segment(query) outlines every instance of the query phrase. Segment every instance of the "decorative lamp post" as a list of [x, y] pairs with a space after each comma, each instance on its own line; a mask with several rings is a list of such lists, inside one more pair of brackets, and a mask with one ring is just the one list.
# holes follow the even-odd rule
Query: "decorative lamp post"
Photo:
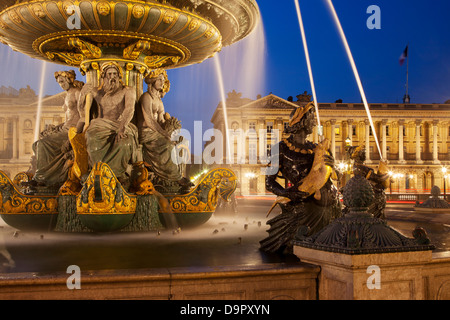
[[444, 197], [444, 201], [446, 198], [446, 180], [447, 174], [446, 176], [447, 169], [446, 167], [442, 167], [443, 177], [443, 183]]
[[389, 178], [389, 183], [390, 193], [392, 196], [392, 179], [393, 175], [394, 175], [392, 171], [390, 171], [388, 172]]

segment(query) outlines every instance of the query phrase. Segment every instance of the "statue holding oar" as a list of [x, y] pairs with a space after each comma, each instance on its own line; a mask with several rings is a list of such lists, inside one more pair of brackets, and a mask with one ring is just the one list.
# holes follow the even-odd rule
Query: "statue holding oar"
[[[268, 231], [269, 236], [260, 242], [261, 250], [269, 252], [289, 252], [292, 248], [291, 242], [300, 230], [308, 230], [306, 235], [310, 235], [320, 230], [341, 214], [337, 189], [330, 179], [335, 178], [334, 159], [329, 149], [329, 142], [327, 138], [318, 144], [307, 141], [306, 137], [312, 133], [315, 123], [313, 102], [304, 106], [294, 109], [290, 117], [289, 125], [284, 132], [290, 136], [283, 139], [275, 149], [280, 152], [271, 155], [272, 159], [278, 158], [278, 173], [266, 177], [266, 189], [278, 196], [271, 210], [278, 204], [283, 212], [266, 222], [270, 227]], [[288, 187], [283, 187], [280, 183], [281, 182]], [[271, 161], [273, 165], [277, 161]]]

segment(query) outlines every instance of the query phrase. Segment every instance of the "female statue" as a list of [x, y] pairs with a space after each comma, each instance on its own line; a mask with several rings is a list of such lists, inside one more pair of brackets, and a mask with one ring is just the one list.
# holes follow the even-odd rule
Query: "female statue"
[[179, 165], [173, 161], [172, 153], [176, 143], [171, 140], [171, 136], [174, 131], [180, 129], [181, 126], [178, 120], [165, 113], [162, 98], [169, 90], [170, 85], [165, 70], [161, 69], [157, 69], [151, 73], [145, 80], [148, 85], [148, 90], [140, 98], [136, 114], [139, 133], [139, 141], [143, 148], [143, 160], [150, 166], [150, 170], [162, 181], [177, 182], [181, 188], [188, 188], [193, 184], [186, 178], [182, 177], [181, 169]]

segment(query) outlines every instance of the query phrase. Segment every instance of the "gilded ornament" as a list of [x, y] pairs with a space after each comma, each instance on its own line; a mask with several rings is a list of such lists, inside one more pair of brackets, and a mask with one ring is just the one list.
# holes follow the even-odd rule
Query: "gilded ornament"
[[[185, 213], [214, 212], [217, 205], [218, 198], [220, 194], [223, 194], [225, 199], [234, 192], [236, 185], [236, 177], [233, 171], [225, 168], [217, 168], [208, 172], [194, 189], [186, 195], [167, 195], [173, 212], [176, 213]], [[227, 184], [222, 182], [227, 179]]]
[[77, 214], [133, 214], [136, 210], [137, 197], [129, 194], [125, 191], [120, 183], [117, 179], [109, 166], [104, 163], [97, 163], [92, 170], [83, 186], [83, 188], [77, 197]]
[[105, 16], [109, 15], [111, 10], [110, 4], [104, 1], [100, 1], [97, 6], [97, 10], [100, 15]]
[[149, 41], [141, 40], [138, 41], [130, 45], [123, 50], [123, 57], [126, 59], [134, 60], [138, 59], [141, 53], [149, 50], [151, 45]]
[[68, 40], [68, 46], [72, 48], [76, 48], [81, 51], [82, 55], [87, 58], [100, 58], [102, 53], [100, 48], [86, 41], [80, 39], [76, 37], [70, 37]]
[[40, 4], [35, 4], [33, 5], [32, 6], [32, 10], [35, 15], [40, 18], [44, 18], [46, 15], [43, 8]]
[[132, 10], [132, 14], [134, 18], [139, 19], [143, 17], [145, 10], [145, 8], [141, 5], [135, 5]]
[[174, 11], [170, 10], [166, 10], [163, 20], [165, 22], [163, 23], [170, 24], [177, 18], [177, 14]]
[[192, 31], [198, 27], [199, 23], [200, 22], [196, 19], [192, 19], [192, 20], [189, 25], [188, 28], [189, 31]]
[[25, 195], [18, 191], [11, 181], [4, 172], [0, 171], [0, 214], [57, 214], [57, 198], [52, 196], [31, 196]]
[[19, 24], [23, 23], [22, 22], [22, 21], [20, 17], [16, 12], [17, 11], [11, 10], [7, 13], [9, 13], [9, 17], [12, 18], [10, 19]]

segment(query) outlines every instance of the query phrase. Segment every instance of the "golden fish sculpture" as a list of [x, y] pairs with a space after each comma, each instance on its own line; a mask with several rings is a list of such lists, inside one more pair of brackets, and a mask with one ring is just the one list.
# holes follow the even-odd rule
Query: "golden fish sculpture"
[[310, 195], [314, 194], [314, 197], [317, 201], [321, 199], [321, 194], [320, 190], [325, 184], [332, 174], [333, 179], [337, 178], [333, 168], [325, 164], [324, 156], [329, 154], [330, 142], [327, 138], [322, 141], [315, 147], [314, 154], [315, 154], [313, 164], [311, 169], [309, 173], [301, 182], [298, 188], [299, 191], [304, 192]]

